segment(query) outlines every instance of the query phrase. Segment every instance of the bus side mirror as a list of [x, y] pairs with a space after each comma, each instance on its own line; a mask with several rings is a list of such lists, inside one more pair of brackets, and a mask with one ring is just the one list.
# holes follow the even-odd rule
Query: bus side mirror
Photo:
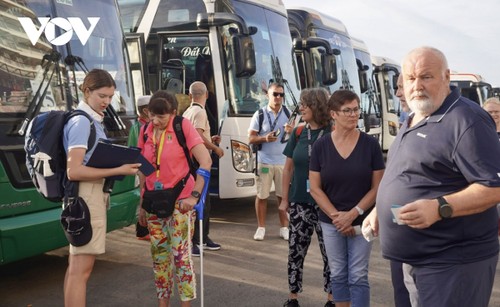
[[361, 93], [365, 93], [369, 88], [368, 83], [368, 79], [366, 71], [358, 70], [358, 74], [360, 83], [360, 87]]
[[399, 77], [399, 74], [394, 74], [392, 80], [393, 83], [392, 83], [394, 91], [397, 92], [398, 88], [397, 82]]
[[256, 70], [256, 66], [255, 53], [253, 41], [250, 35], [234, 34], [232, 36], [232, 58], [234, 62], [235, 73], [236, 77], [241, 78], [248, 78], [255, 74]]
[[363, 111], [361, 114], [362, 114], [362, 118], [364, 126], [364, 131], [365, 133], [369, 133], [371, 126], [369, 114]]
[[322, 68], [323, 66], [322, 72], [323, 84], [326, 85], [331, 85], [336, 83], [338, 79], [337, 72], [337, 66], [335, 56], [332, 54], [323, 53], [321, 56]]

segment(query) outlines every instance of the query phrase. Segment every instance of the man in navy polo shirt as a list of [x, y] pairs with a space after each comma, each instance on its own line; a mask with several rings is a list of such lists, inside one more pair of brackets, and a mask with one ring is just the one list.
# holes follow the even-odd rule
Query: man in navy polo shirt
[[[493, 284], [499, 252], [497, 214], [495, 204], [500, 202], [500, 147], [493, 120], [479, 105], [459, 95], [458, 89], [450, 89], [450, 74], [445, 56], [439, 50], [429, 47], [421, 47], [411, 51], [405, 58], [402, 68], [405, 96], [413, 113], [401, 129], [389, 152], [387, 167], [378, 191], [375, 212], [365, 220], [364, 227], [370, 226], [374, 232], [378, 234], [377, 212], [380, 225], [381, 248], [384, 258], [403, 262], [405, 271], [412, 271], [409, 280], [412, 299], [416, 300], [419, 306], [488, 306]], [[393, 215], [392, 207], [403, 206]]]

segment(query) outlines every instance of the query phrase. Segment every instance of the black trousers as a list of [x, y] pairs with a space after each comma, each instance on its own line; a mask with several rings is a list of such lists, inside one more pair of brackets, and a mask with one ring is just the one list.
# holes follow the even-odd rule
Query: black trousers
[[402, 263], [394, 260], [390, 261], [391, 274], [391, 278], [394, 291], [394, 301], [396, 307], [411, 307], [411, 301], [410, 303], [409, 293], [404, 283], [404, 280], [402, 267]]

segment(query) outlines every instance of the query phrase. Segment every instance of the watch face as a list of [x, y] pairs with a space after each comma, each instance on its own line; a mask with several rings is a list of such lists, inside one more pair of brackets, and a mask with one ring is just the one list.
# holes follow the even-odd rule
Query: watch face
[[191, 195], [196, 198], [200, 198], [200, 193], [197, 191], [192, 191]]
[[452, 207], [448, 204], [443, 204], [445, 205], [441, 205], [439, 209], [440, 216], [443, 218], [450, 218], [452, 215]]

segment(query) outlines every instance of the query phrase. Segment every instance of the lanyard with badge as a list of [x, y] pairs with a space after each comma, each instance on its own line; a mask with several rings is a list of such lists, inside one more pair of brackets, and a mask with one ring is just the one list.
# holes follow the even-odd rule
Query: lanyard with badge
[[283, 107], [282, 107], [276, 116], [274, 122], [271, 121], [271, 116], [270, 118], [269, 111], [268, 113], [266, 109], [266, 113], [270, 126], [270, 131], [272, 132], [276, 126], [279, 117], [282, 112]]
[[[306, 128], [307, 132], [308, 150], [308, 166], [309, 164], [309, 163], [312, 151], [312, 144], [317, 140], [321, 138], [325, 130], [323, 129], [320, 131], [318, 137], [314, 140], [312, 140], [312, 136], [310, 127], [308, 124]], [[306, 190], [309, 194], [310, 192], [310, 182], [308, 177], [307, 175], [306, 186]]]
[[[271, 132], [274, 131], [274, 127], [275, 128], [278, 121], [278, 119], [282, 111], [283, 107], [282, 107], [276, 116], [274, 122], [271, 119], [271, 118], [268, 111], [267, 113], [267, 109], [265, 112], [267, 116], [269, 124], [270, 124], [270, 130]], [[262, 167], [261, 169], [261, 173], [265, 174], [269, 173], [269, 168], [267, 167]]]
[[165, 140], [166, 128], [161, 134], [159, 146], [157, 147], [156, 139], [156, 135], [154, 135], [153, 140], [153, 144], [155, 149], [156, 169], [156, 180], [154, 184], [154, 190], [161, 190], [163, 189], [163, 185], [159, 179], [160, 175], [160, 170], [161, 154], [163, 150], [164, 140]]

